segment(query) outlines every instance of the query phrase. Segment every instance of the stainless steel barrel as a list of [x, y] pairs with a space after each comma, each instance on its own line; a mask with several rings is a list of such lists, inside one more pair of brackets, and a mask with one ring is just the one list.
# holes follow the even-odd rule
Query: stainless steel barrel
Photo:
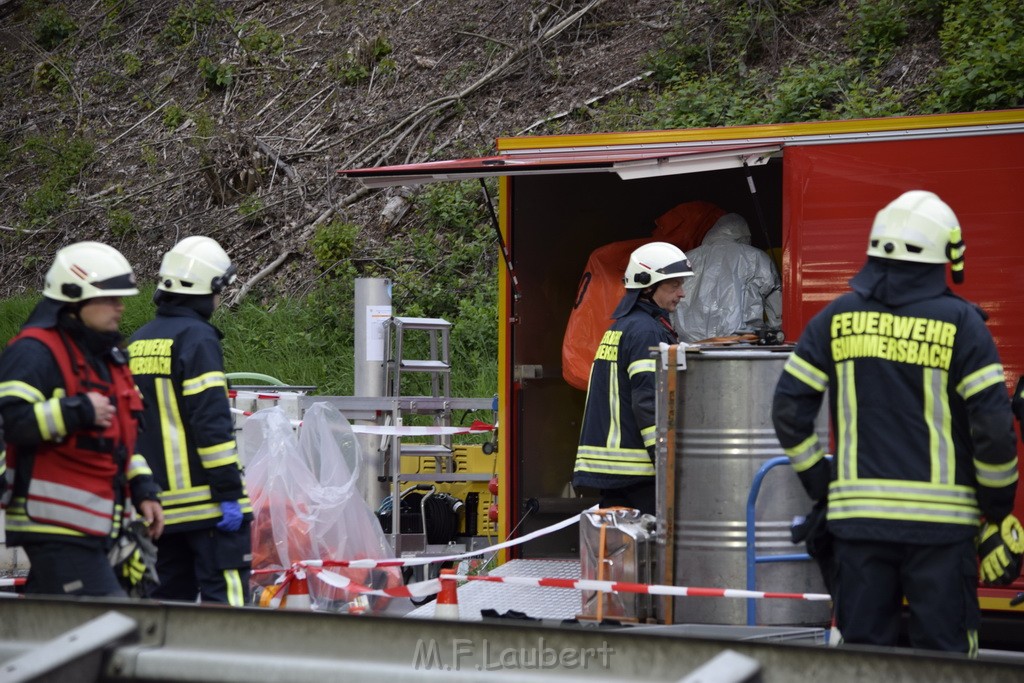
[[[753, 482], [766, 461], [784, 455], [771, 423], [771, 407], [774, 388], [792, 347], [751, 347], [747, 349], [714, 349], [686, 353], [686, 369], [681, 369], [674, 360], [658, 362], [659, 406], [659, 459], [664, 466], [669, 430], [674, 438], [674, 530], [662, 552], [671, 552], [674, 580], [676, 586], [747, 589], [747, 504]], [[787, 462], [764, 473], [754, 508], [754, 551], [757, 558], [804, 553], [803, 545], [794, 546], [789, 538], [793, 517], [807, 513], [812, 504]], [[817, 566], [812, 560], [775, 562], [763, 560], [754, 565], [754, 590], [793, 593], [826, 592]], [[674, 599], [673, 623], [748, 624], [748, 600], [735, 598], [689, 597]], [[822, 625], [829, 620], [829, 603], [792, 599], [755, 599], [753, 623], [761, 625]], [[825, 401], [818, 417], [818, 432], [827, 448], [827, 406]], [[660, 477], [660, 518], [668, 516], [666, 476]], [[669, 406], [668, 373], [675, 373], [675, 396]]]

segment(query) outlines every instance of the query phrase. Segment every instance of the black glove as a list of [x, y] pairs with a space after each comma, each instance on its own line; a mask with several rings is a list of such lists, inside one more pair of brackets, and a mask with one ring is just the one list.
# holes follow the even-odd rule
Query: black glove
[[1006, 585], [1014, 581], [1020, 574], [1024, 549], [1024, 528], [1015, 516], [1008, 515], [998, 524], [986, 523], [981, 530], [978, 539], [978, 551], [980, 563], [980, 571], [982, 582], [987, 585]]
[[827, 498], [823, 498], [817, 502], [809, 513], [799, 521], [795, 520], [791, 528], [791, 539], [794, 544], [805, 543], [807, 554], [817, 562], [827, 591], [832, 594], [836, 568], [834, 558], [832, 536], [827, 527]]

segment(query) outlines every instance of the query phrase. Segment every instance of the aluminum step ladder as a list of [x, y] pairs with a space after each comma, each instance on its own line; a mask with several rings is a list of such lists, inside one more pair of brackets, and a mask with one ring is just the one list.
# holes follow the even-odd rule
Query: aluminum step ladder
[[[439, 318], [396, 317], [389, 319], [385, 336], [385, 391], [391, 402], [389, 420], [392, 425], [403, 427], [406, 417], [413, 415], [428, 415], [436, 427], [449, 427], [452, 423], [449, 344], [451, 323]], [[401, 533], [401, 499], [403, 491], [419, 482], [458, 481], [463, 477], [455, 472], [451, 434], [433, 435], [425, 442], [422, 436], [411, 442], [397, 436], [382, 440], [381, 447], [387, 461], [384, 468], [390, 484], [391, 512], [392, 523], [389, 537], [397, 555], [424, 552], [427, 545], [425, 516], [421, 516], [422, 528], [418, 533]], [[401, 458], [434, 456], [436, 465], [434, 474], [402, 474]], [[407, 394], [411, 372], [425, 379], [426, 389], [415, 395]], [[426, 358], [407, 358], [411, 346], [426, 353]], [[423, 389], [423, 379], [417, 382], [417, 387]]]

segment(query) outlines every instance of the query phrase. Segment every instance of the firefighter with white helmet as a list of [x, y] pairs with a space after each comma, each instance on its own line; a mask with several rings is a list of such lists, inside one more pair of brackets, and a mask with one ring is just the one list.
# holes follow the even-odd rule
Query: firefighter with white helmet
[[650, 350], [662, 342], [674, 344], [679, 341], [668, 317], [683, 297], [683, 280], [694, 275], [686, 256], [677, 246], [663, 242], [651, 242], [632, 251], [624, 276], [625, 293], [611, 317], [614, 321], [601, 340], [591, 368], [586, 403], [572, 482], [574, 486], [599, 489], [602, 507], [621, 505], [638, 509], [645, 514], [655, 514], [655, 471], [653, 462], [655, 438], [655, 363]]
[[[945, 268], [949, 263], [955, 283], [963, 280], [964, 244], [958, 219], [950, 207], [933, 193], [914, 189], [901, 195], [877, 213], [870, 235], [867, 262], [850, 282], [852, 291], [837, 298], [808, 323], [776, 386], [773, 408], [775, 431], [811, 499], [827, 502], [827, 528], [832, 537], [836, 569], [834, 594], [837, 624], [845, 642], [894, 646], [898, 641], [902, 598], [909, 606], [909, 637], [912, 647], [976, 654], [979, 621], [977, 553], [982, 554], [981, 579], [987, 583], [1010, 582], [1019, 574], [1024, 535], [1012, 512], [1018, 477], [1015, 439], [1003, 368], [982, 310], [948, 290]], [[827, 389], [837, 452], [831, 466], [814, 431], [814, 421]]]
[[159, 536], [164, 523], [157, 488], [145, 459], [135, 451], [138, 421], [143, 405], [127, 365], [119, 327], [124, 308], [122, 297], [138, 294], [131, 265], [118, 250], [99, 242], [81, 242], [59, 249], [45, 278], [42, 299], [0, 357], [0, 413], [6, 426], [7, 478], [6, 543], [24, 548], [31, 565], [25, 592], [56, 595], [125, 596], [125, 592], [107, 555], [121, 535], [132, 503], [154, 538]]
[[183, 238], [164, 255], [158, 277], [155, 318], [133, 334], [129, 348], [132, 369], [145, 400], [144, 428], [140, 436], [140, 451], [146, 456], [163, 490], [167, 530], [158, 542], [157, 572], [161, 581], [154, 598], [245, 605], [249, 599], [251, 505], [245, 489], [235, 440], [219, 330], [209, 322], [224, 289], [234, 281], [236, 270], [223, 248], [214, 240], [200, 235]]

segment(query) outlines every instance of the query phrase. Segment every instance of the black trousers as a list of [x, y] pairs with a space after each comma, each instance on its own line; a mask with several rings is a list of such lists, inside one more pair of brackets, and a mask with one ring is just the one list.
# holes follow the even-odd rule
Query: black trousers
[[837, 568], [835, 603], [837, 625], [845, 643], [895, 646], [899, 637], [902, 603], [905, 596], [909, 609], [909, 637], [911, 647], [976, 655], [980, 614], [977, 596], [978, 577], [976, 552], [973, 539], [948, 544], [932, 545], [846, 540], [835, 537], [834, 545]]
[[619, 506], [637, 509], [643, 514], [656, 515], [656, 477], [651, 477], [638, 478], [639, 482], [623, 488], [605, 489], [600, 489], [600, 506], [603, 508]]
[[157, 569], [160, 585], [152, 591], [152, 598], [163, 600], [196, 601], [243, 606], [250, 602], [250, 585], [251, 545], [249, 525], [245, 523], [237, 532], [222, 532], [212, 528], [181, 532], [165, 532], [157, 541]]
[[30, 570], [25, 586], [25, 594], [70, 596], [127, 597], [114, 572], [104, 549], [98, 545], [90, 546], [60, 542], [47, 542], [25, 545], [24, 549], [30, 563]]

